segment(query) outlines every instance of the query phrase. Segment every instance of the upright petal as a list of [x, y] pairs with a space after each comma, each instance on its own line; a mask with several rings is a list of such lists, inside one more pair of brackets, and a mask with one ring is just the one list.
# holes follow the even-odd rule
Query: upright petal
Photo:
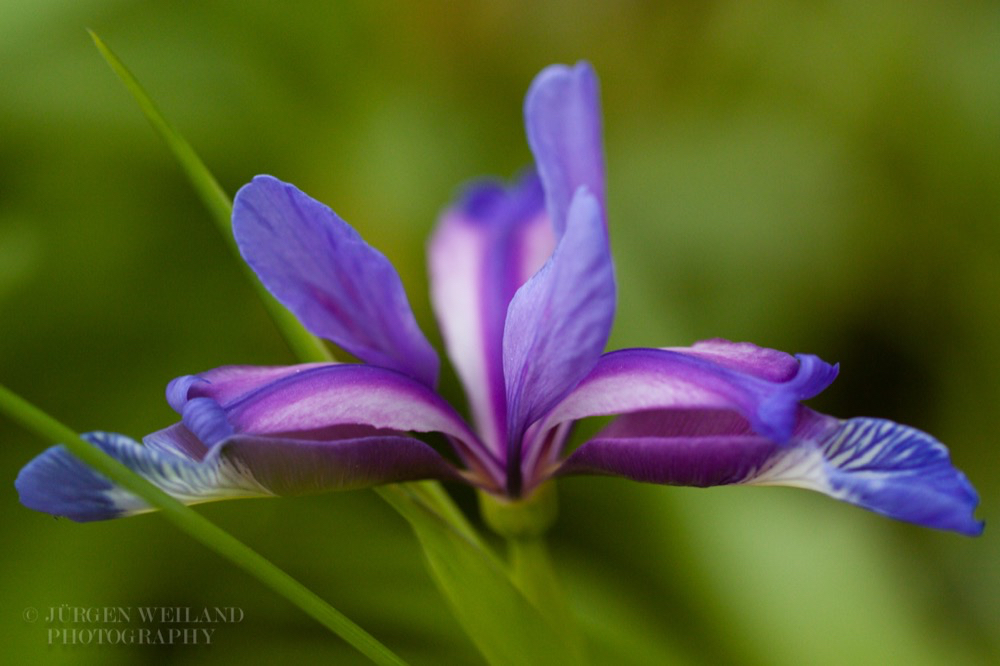
[[551, 254], [555, 244], [553, 229], [544, 209], [543, 193], [537, 175], [532, 171], [508, 189], [492, 181], [478, 183], [467, 189], [459, 202], [444, 214], [429, 244], [429, 257], [432, 299], [450, 357], [467, 393], [478, 431], [491, 451], [500, 457], [506, 440], [506, 404], [502, 359], [503, 328], [508, 306], [516, 290], [541, 267]]
[[526, 97], [524, 110], [527, 134], [545, 190], [548, 208], [558, 234], [564, 231], [572, 200], [578, 188], [584, 185], [597, 200], [601, 214], [606, 210], [605, 191], [605, 174], [599, 89], [596, 75], [588, 63], [582, 62], [572, 67], [557, 65], [548, 67], [535, 78]]
[[[378, 484], [429, 478], [455, 478], [456, 473], [434, 449], [413, 438], [387, 433], [335, 440], [298, 440], [286, 437], [235, 436], [208, 448], [191, 445], [197, 438], [180, 423], [150, 437], [146, 447], [120, 434], [92, 432], [84, 437], [182, 503], [193, 504], [226, 499], [302, 494], [367, 487]], [[30, 508], [82, 522], [120, 517], [154, 510], [144, 500], [112, 484], [107, 478], [84, 464], [61, 445], [47, 449], [23, 468], [15, 483], [22, 503]]]
[[233, 211], [233, 230], [242, 255], [269, 291], [296, 315], [311, 332], [334, 342], [365, 362], [403, 372], [430, 386], [437, 382], [438, 358], [415, 321], [398, 274], [386, 258], [368, 244], [331, 209], [288, 184], [269, 176], [257, 176], [236, 194]]
[[669, 411], [643, 412], [620, 417], [593, 439], [576, 450], [558, 470], [558, 474], [610, 474], [645, 482], [703, 487], [728, 484], [783, 485], [807, 488], [901, 521], [978, 536], [984, 525], [973, 516], [979, 497], [964, 475], [951, 465], [947, 449], [932, 437], [916, 429], [879, 419], [857, 418], [843, 421], [801, 408], [791, 441], [781, 444], [755, 433], [746, 419], [732, 412], [706, 411], [673, 412]]
[[509, 306], [504, 330], [503, 359], [508, 411], [508, 442], [507, 461], [508, 491], [515, 497], [521, 492], [521, 443], [525, 429], [562, 399], [596, 364], [609, 336], [615, 309], [615, 281], [600, 202], [582, 186], [573, 199], [565, 232], [548, 262], [517, 291]]

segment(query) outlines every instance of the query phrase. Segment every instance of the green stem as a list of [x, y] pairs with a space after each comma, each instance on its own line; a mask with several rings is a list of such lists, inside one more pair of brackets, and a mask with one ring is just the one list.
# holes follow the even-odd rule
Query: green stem
[[573, 653], [577, 663], [585, 662], [582, 636], [560, 586], [549, 556], [545, 535], [556, 519], [558, 511], [555, 482], [549, 482], [535, 490], [530, 496], [516, 500], [508, 500], [481, 492], [479, 496], [481, 515], [493, 531], [506, 540], [510, 562], [510, 573], [512, 581], [550, 623]]
[[314, 593], [252, 549], [199, 514], [172, 497], [93, 445], [79, 437], [75, 432], [0, 384], [0, 411], [46, 440], [60, 442], [76, 457], [105, 476], [117, 485], [131, 492], [160, 509], [165, 518], [193, 538], [244, 570], [297, 606], [376, 663], [388, 666], [398, 666], [406, 664], [389, 649]]
[[577, 662], [581, 663], [585, 661], [581, 635], [553, 568], [545, 538], [541, 536], [521, 538], [509, 538], [507, 541], [512, 580], [522, 592], [543, 614], [560, 634], [564, 642], [574, 650]]

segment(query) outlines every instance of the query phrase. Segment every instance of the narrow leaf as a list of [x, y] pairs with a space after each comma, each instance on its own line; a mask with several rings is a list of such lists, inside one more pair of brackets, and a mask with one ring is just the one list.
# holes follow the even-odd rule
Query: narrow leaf
[[442, 520], [439, 514], [404, 486], [389, 486], [378, 491], [409, 523], [421, 544], [431, 573], [463, 628], [489, 663], [496, 665], [567, 664], [578, 663], [578, 652], [562, 641], [561, 636], [512, 583], [504, 566], [486, 549]]
[[95, 446], [82, 439], [72, 430], [0, 384], [0, 410], [27, 429], [47, 440], [61, 443], [75, 456], [121, 487], [135, 494], [161, 510], [164, 517], [190, 536], [247, 572], [297, 606], [378, 664], [399, 666], [405, 663], [390, 650], [314, 593], [252, 549], [199, 514], [170, 496]]
[[102, 56], [124, 84], [156, 131], [164, 140], [197, 193], [211, 214], [223, 237], [257, 292], [269, 314], [276, 324], [295, 355], [301, 362], [321, 362], [334, 359], [322, 341], [308, 332], [293, 315], [272, 297], [258, 280], [252, 270], [241, 258], [231, 231], [232, 202], [191, 146], [165, 118], [138, 81], [115, 54], [92, 30], [88, 32]]

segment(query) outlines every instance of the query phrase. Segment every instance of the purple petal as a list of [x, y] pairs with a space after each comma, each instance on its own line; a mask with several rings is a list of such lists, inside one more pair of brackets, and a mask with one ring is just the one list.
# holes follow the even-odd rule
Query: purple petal
[[536, 174], [531, 172], [509, 189], [493, 182], [479, 183], [467, 190], [459, 203], [444, 214], [429, 245], [429, 257], [432, 299], [451, 360], [465, 387], [478, 430], [490, 450], [499, 456], [506, 439], [506, 404], [502, 359], [503, 327], [508, 306], [516, 290], [542, 266], [553, 250], [556, 238], [544, 209], [543, 193]]
[[310, 332], [334, 342], [364, 361], [407, 374], [430, 386], [435, 385], [438, 369], [437, 356], [415, 321], [398, 274], [386, 258], [362, 240], [360, 236], [328, 207], [288, 184], [269, 176], [257, 176], [237, 193], [233, 209], [233, 231], [241, 253], [268, 290], [298, 317]]
[[646, 482], [676, 485], [708, 486], [729, 484], [786, 485], [811, 489], [889, 517], [929, 527], [978, 536], [984, 526], [972, 516], [979, 497], [964, 475], [951, 465], [946, 447], [924, 432], [881, 419], [859, 418], [843, 421], [801, 408], [792, 439], [783, 445], [756, 434], [745, 419], [732, 412], [704, 411], [651, 411], [622, 416], [571, 455], [557, 472], [561, 474], [610, 474]]
[[508, 308], [503, 337], [503, 358], [508, 410], [508, 490], [516, 497], [520, 489], [521, 438], [526, 428], [563, 398], [596, 364], [609, 336], [615, 310], [615, 283], [612, 263], [599, 202], [582, 186], [571, 205], [566, 231], [548, 262], [517, 291]]
[[545, 190], [549, 212], [558, 233], [563, 233], [572, 201], [578, 188], [584, 185], [597, 200], [601, 214], [605, 209], [605, 176], [601, 113], [597, 78], [589, 64], [582, 62], [573, 67], [558, 65], [548, 67], [535, 78], [526, 97], [524, 110], [527, 135]]
[[169, 383], [166, 392], [167, 401], [178, 413], [182, 413], [184, 405], [189, 400], [200, 397], [208, 397], [223, 405], [227, 404], [252, 391], [278, 379], [318, 367], [336, 364], [323, 364], [316, 363], [288, 366], [223, 366], [203, 373], [178, 377]]
[[[330, 440], [300, 440], [284, 437], [235, 436], [212, 447], [201, 447], [201, 458], [185, 454], [198, 449], [195, 436], [180, 423], [148, 437], [146, 447], [122, 435], [95, 432], [84, 437], [175, 498], [187, 504], [235, 498], [303, 494], [368, 487], [379, 484], [430, 478], [451, 479], [458, 477], [453, 468], [429, 446], [416, 439], [399, 435], [370, 432], [367, 436]], [[154, 510], [144, 500], [118, 487], [70, 454], [63, 446], [53, 446], [23, 468], [15, 484], [24, 506], [81, 522], [114, 518]]]
[[522, 460], [524, 475], [535, 482], [557, 463], [563, 439], [550, 434], [558, 425], [589, 417], [657, 410], [732, 411], [747, 419], [754, 430], [768, 438], [781, 442], [788, 441], [796, 422], [799, 401], [813, 396], [831, 384], [838, 369], [811, 355], [791, 355], [745, 343], [734, 343], [717, 339], [698, 343], [689, 348], [620, 350], [603, 355], [592, 372], [530, 432]]
[[[549, 427], [557, 423], [593, 416], [619, 414], [654, 409], [704, 409], [736, 411], [747, 419], [756, 432], [781, 442], [788, 439], [796, 422], [798, 402], [813, 396], [830, 384], [836, 376], [838, 369], [811, 355], [790, 355], [748, 344], [713, 340], [707, 344], [718, 349], [730, 348], [733, 354], [704, 354], [706, 343], [699, 343], [690, 348], [658, 349], [639, 348], [615, 351], [604, 355], [594, 369], [567, 398], [545, 418]], [[755, 357], [764, 361], [751, 365], [746, 360]]]
[[[482, 442], [448, 403], [424, 385], [400, 373], [373, 366], [334, 363], [278, 367], [228, 366], [173, 380], [166, 390], [172, 404], [189, 428], [196, 431], [204, 444], [211, 445], [231, 435], [287, 435], [294, 439], [315, 439], [319, 433], [328, 437], [336, 429], [338, 438], [347, 438], [343, 428], [356, 426], [401, 432], [439, 432], [444, 434], [481, 483], [496, 486], [503, 475], [496, 455], [485, 448]], [[192, 451], [197, 445], [181, 441], [176, 446]], [[162, 445], [172, 449], [175, 443], [167, 441]]]

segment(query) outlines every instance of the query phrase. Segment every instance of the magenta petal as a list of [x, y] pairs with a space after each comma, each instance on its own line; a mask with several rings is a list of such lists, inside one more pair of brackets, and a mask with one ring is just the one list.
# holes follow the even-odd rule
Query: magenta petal
[[572, 67], [557, 65], [548, 67], [535, 78], [526, 97], [524, 110], [527, 135], [545, 191], [549, 211], [558, 234], [564, 231], [571, 203], [579, 187], [585, 186], [597, 200], [602, 216], [605, 209], [605, 174], [599, 89], [596, 75], [588, 63], [582, 62]]
[[241, 254], [270, 292], [296, 315], [311, 332], [334, 342], [366, 362], [405, 373], [432, 387], [436, 383], [439, 359], [416, 323], [397, 272], [385, 257], [362, 240], [360, 236], [328, 207], [288, 184], [269, 176], [257, 176], [237, 193], [233, 209], [233, 229]]
[[465, 388], [478, 430], [490, 450], [499, 455], [506, 440], [506, 404], [502, 357], [503, 327], [508, 306], [516, 290], [538, 271], [551, 254], [555, 243], [554, 231], [544, 209], [543, 193], [536, 174], [532, 171], [509, 189], [490, 181], [478, 183], [466, 190], [460, 202], [444, 213], [428, 247], [432, 299], [450, 357]]
[[596, 364], [609, 336], [615, 309], [615, 286], [612, 262], [598, 201], [584, 188], [580, 188], [570, 209], [567, 227], [552, 256], [542, 269], [518, 290], [509, 306], [504, 330], [503, 358], [508, 410], [508, 483], [511, 494], [518, 495], [520, 482], [521, 439], [527, 427], [561, 400]]

